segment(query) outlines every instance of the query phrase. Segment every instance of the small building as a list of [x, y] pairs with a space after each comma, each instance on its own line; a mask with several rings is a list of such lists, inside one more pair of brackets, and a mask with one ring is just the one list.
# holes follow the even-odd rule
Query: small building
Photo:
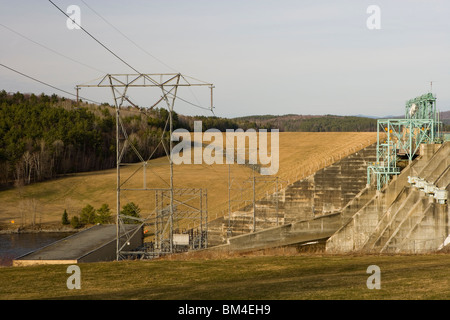
[[[13, 262], [13, 266], [23, 266], [41, 264], [73, 264], [89, 262], [112, 261], [116, 259], [117, 233], [117, 229], [115, 224], [109, 224], [105, 225], [99, 224], [59, 240], [51, 244], [16, 258]], [[126, 250], [131, 251], [143, 245], [143, 231], [140, 225], [131, 224], [121, 227], [120, 244], [126, 244]]]

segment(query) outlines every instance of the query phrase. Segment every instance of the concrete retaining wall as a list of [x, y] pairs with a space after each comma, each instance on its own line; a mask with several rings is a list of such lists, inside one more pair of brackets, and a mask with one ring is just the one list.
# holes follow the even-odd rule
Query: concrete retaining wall
[[[251, 232], [253, 224], [252, 212], [244, 210], [232, 214], [233, 231], [239, 231], [241, 235], [226, 235], [228, 219], [214, 220], [216, 230], [220, 230], [222, 243], [228, 243], [220, 246], [220, 250], [256, 250], [326, 240], [325, 250], [330, 253], [361, 252], [407, 252], [420, 253], [438, 250], [449, 242], [450, 216], [448, 204], [438, 204], [430, 195], [408, 184], [408, 176], [424, 177], [428, 181], [450, 189], [450, 172], [449, 168], [450, 150], [450, 142], [443, 145], [421, 145], [421, 156], [413, 161], [380, 192], [366, 185], [366, 163], [359, 163], [361, 169], [355, 169], [356, 162], [353, 155], [305, 179], [294, 183], [286, 188], [278, 200], [279, 212], [278, 221], [284, 221], [284, 225], [266, 228], [255, 232]], [[265, 212], [265, 217], [271, 216], [273, 224], [273, 202], [275, 198], [271, 196], [257, 203], [257, 208]], [[262, 220], [257, 211], [257, 223]]]
[[428, 181], [449, 188], [450, 172], [449, 174], [450, 143], [442, 145], [425, 145], [421, 147], [422, 156], [415, 160], [398, 176], [387, 186], [377, 194], [331, 237], [327, 240], [326, 251], [332, 253], [341, 253], [355, 251], [382, 252], [423, 252], [436, 251], [448, 236], [450, 227], [449, 218], [448, 204], [437, 204], [434, 199], [422, 191], [410, 186], [407, 181], [408, 176], [424, 177]]
[[[256, 202], [256, 231], [274, 227], [278, 225], [289, 224], [313, 219], [322, 215], [328, 215], [334, 213], [340, 213], [351, 200], [366, 186], [367, 180], [366, 174], [368, 164], [375, 161], [376, 145], [372, 145], [348, 156], [302, 180], [294, 182], [279, 192], [278, 199], [274, 193]], [[228, 217], [222, 217], [208, 223], [208, 238], [210, 246], [226, 243], [228, 238], [251, 233], [253, 229], [253, 207], [249, 205], [241, 210], [233, 212], [231, 216], [231, 234], [227, 235], [228, 225]]]

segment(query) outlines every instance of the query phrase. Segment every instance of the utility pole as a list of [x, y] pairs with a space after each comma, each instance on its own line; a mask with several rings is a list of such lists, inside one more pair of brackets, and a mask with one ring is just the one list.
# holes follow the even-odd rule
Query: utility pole
[[170, 173], [170, 229], [169, 238], [170, 248], [170, 252], [173, 253], [173, 223], [174, 207], [173, 196], [174, 198], [173, 187], [173, 161], [172, 156], [173, 144], [172, 140], [173, 122], [172, 111], [173, 111], [172, 107], [170, 107], [169, 114], [169, 124], [170, 128], [169, 141], [170, 149], [169, 153]]
[[207, 193], [207, 188], [205, 191], [205, 209], [206, 211], [205, 226], [206, 231], [205, 236], [205, 248], [209, 247], [208, 246], [208, 207], [207, 198], [208, 200]]
[[79, 93], [80, 87], [76, 86], [78, 87], [75, 87], [76, 91], [76, 102], [79, 103]]
[[211, 91], [210, 96], [211, 96], [210, 103], [210, 107], [212, 111], [214, 107], [213, 106], [213, 89], [216, 88], [212, 85], [209, 87]]
[[231, 231], [231, 181], [230, 177], [231, 175], [230, 170], [231, 172], [230, 164], [228, 164], [228, 207], [229, 215], [228, 222], [227, 239]]
[[202, 209], [203, 201], [202, 197], [203, 193], [203, 189], [200, 189], [199, 205], [200, 211], [200, 231], [199, 248], [204, 248], [203, 245], [203, 211]]
[[253, 171], [253, 232], [257, 231], [256, 230], [256, 192], [255, 188], [256, 180], [254, 169]]
[[276, 177], [276, 224], [278, 227], [279, 223], [279, 204], [278, 187], [278, 177]]

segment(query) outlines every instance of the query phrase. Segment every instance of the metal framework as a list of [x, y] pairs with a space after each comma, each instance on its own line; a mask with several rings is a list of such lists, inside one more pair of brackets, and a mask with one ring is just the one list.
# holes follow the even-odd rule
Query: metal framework
[[[281, 182], [286, 182], [288, 181], [278, 179], [279, 177], [270, 178], [266, 177], [258, 177], [254, 174], [259, 171], [259, 165], [248, 165], [252, 170], [252, 176], [244, 180], [238, 181], [232, 173], [231, 166], [228, 164], [228, 219], [226, 233], [226, 237], [227, 239], [233, 236], [235, 225], [239, 223], [237, 220], [233, 222], [232, 215], [232, 203], [236, 203], [235, 208], [239, 209], [244, 209], [249, 208], [250, 204], [252, 206], [251, 210], [252, 216], [251, 218], [252, 224], [251, 232], [257, 232], [257, 217], [258, 213], [256, 204], [258, 199], [262, 197], [261, 193], [257, 194], [257, 185], [258, 183], [274, 185], [275, 191], [274, 193], [276, 198], [275, 204], [276, 226], [280, 225], [279, 218], [279, 190]], [[231, 196], [231, 191], [235, 191], [238, 195], [238, 197], [233, 199]], [[244, 153], [238, 149], [237, 152], [242, 156]]]
[[397, 164], [399, 156], [405, 156], [410, 163], [415, 156], [421, 144], [436, 143], [440, 141], [439, 122], [436, 110], [436, 97], [431, 93], [427, 93], [406, 102], [404, 119], [379, 119], [377, 127], [377, 157], [376, 162], [368, 167], [367, 172], [368, 185], [375, 176], [378, 191], [389, 182], [391, 175], [396, 175], [400, 173], [400, 169]]
[[[207, 212], [204, 208], [204, 202], [207, 196], [206, 191], [201, 189], [192, 189], [188, 191], [184, 189], [175, 189], [173, 182], [172, 139], [169, 139], [169, 147], [164, 142], [164, 134], [169, 124], [169, 138], [173, 134], [173, 113], [175, 102], [177, 98], [189, 104], [197, 106], [177, 96], [179, 87], [201, 86], [211, 88], [211, 101], [210, 110], [213, 110], [213, 97], [212, 92], [214, 85], [179, 73], [167, 73], [165, 74], [108, 74], [92, 83], [76, 85], [77, 93], [80, 88], [110, 88], [113, 96], [116, 113], [116, 165], [117, 185], [116, 244], [116, 259], [120, 260], [131, 254], [140, 254], [143, 258], [142, 252], [130, 252], [126, 250], [126, 242], [119, 241], [119, 237], [125, 224], [133, 220], [142, 228], [145, 225], [155, 227], [155, 242], [153, 249], [155, 254], [166, 252], [171, 253], [175, 251], [174, 236], [174, 225], [183, 218], [194, 219], [198, 221], [201, 230], [200, 234], [203, 238], [203, 226], [207, 220]], [[163, 134], [160, 141], [168, 158], [170, 175], [168, 188], [148, 188], [146, 175], [149, 159], [145, 160], [134, 145], [125, 129], [121, 116], [121, 110], [126, 102], [136, 107], [127, 94], [130, 88], [155, 88], [160, 90], [161, 96], [149, 106], [149, 110], [161, 103], [165, 102], [169, 114]], [[150, 191], [155, 193], [155, 209], [145, 218], [139, 218], [121, 215], [121, 202], [123, 195], [123, 191]], [[138, 168], [123, 180], [121, 176], [121, 168], [130, 164], [123, 163], [123, 156], [130, 147], [140, 160]], [[139, 170], [143, 170], [143, 177], [142, 186], [126, 187], [130, 180]], [[198, 207], [188, 203], [196, 197], [200, 198]], [[205, 247], [207, 240], [202, 239], [197, 247]], [[182, 198], [190, 193], [190, 201]], [[140, 230], [137, 227], [133, 234], [127, 234], [131, 237]], [[191, 211], [187, 211], [186, 207], [189, 207]]]
[[[208, 223], [207, 200], [207, 191], [202, 189], [194, 188], [176, 188], [173, 190], [174, 214], [172, 218], [170, 215], [170, 203], [171, 197], [170, 190], [160, 190], [155, 193], [156, 213], [156, 218], [154, 222], [154, 228], [155, 242], [150, 252], [161, 253], [191, 249], [198, 249], [207, 248], [207, 233]], [[182, 235], [186, 235], [185, 242], [179, 240], [173, 242], [173, 248], [171, 249], [170, 239], [176, 237], [183, 239]], [[173, 232], [171, 236], [170, 232], [171, 224], [173, 227]]]

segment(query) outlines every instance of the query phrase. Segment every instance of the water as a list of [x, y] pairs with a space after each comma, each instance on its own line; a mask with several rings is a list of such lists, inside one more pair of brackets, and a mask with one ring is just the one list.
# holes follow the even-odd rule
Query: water
[[48, 232], [46, 233], [36, 233], [4, 234], [0, 234], [0, 265], [11, 265], [11, 261], [16, 258], [30, 252], [43, 247], [72, 234], [73, 233], [61, 232]]

